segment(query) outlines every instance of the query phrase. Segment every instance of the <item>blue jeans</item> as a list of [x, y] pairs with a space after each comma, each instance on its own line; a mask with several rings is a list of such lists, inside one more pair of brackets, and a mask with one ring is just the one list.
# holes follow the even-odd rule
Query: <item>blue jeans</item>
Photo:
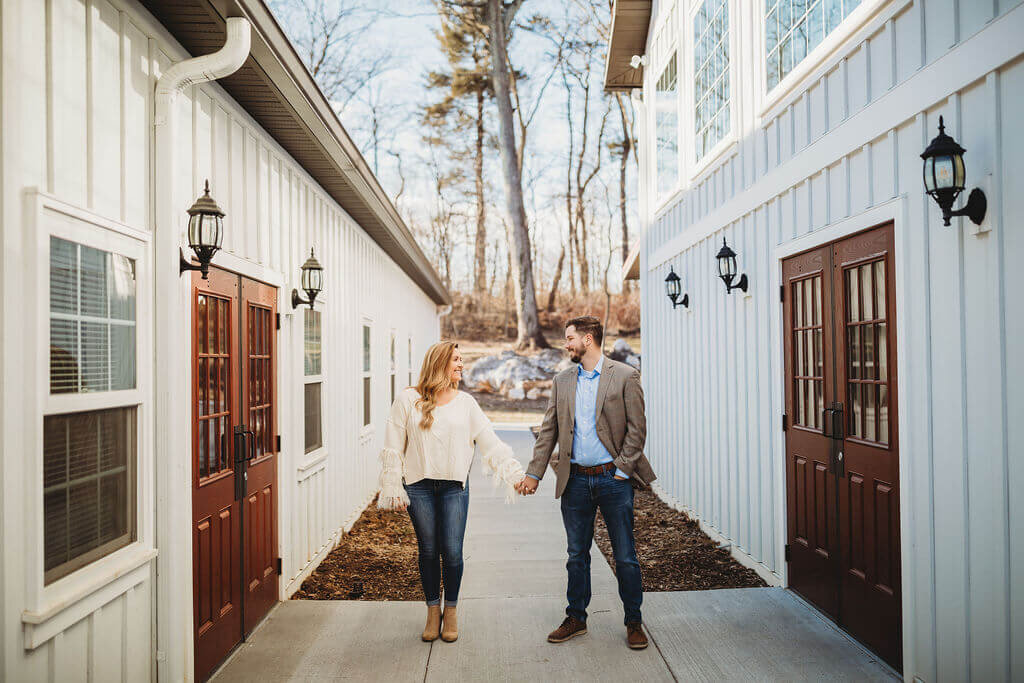
[[640, 567], [636, 555], [633, 532], [634, 512], [634, 490], [629, 480], [617, 480], [611, 471], [593, 476], [578, 474], [571, 475], [561, 499], [561, 510], [568, 543], [568, 581], [566, 614], [585, 622], [587, 617], [586, 609], [591, 599], [591, 550], [596, 513], [599, 508], [607, 527], [614, 555], [619, 595], [624, 607], [626, 624], [641, 621], [642, 586]]
[[462, 552], [466, 526], [469, 497], [468, 480], [464, 485], [459, 481], [424, 479], [404, 487], [410, 499], [408, 510], [417, 536], [419, 555], [419, 569], [427, 606], [440, 605], [442, 571], [440, 566], [443, 562], [443, 574], [445, 606], [456, 606], [463, 572], [463, 561]]

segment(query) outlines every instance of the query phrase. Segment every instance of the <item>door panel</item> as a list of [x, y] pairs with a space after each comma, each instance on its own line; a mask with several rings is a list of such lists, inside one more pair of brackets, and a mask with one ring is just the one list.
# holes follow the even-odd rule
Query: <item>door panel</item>
[[828, 248], [822, 248], [790, 259], [783, 263], [785, 339], [785, 394], [786, 414], [792, 417], [786, 440], [786, 456], [788, 500], [788, 541], [790, 548], [790, 586], [831, 616], [838, 615], [838, 592], [833, 578], [836, 535], [834, 508], [837, 504], [836, 482], [831, 474], [828, 439], [823, 435], [822, 412], [825, 404], [831, 400], [832, 381], [831, 318], [825, 314], [831, 310], [831, 274], [828, 270], [830, 255]]
[[195, 659], [197, 679], [203, 680], [260, 621], [277, 599], [276, 472], [275, 329], [276, 289], [212, 267], [207, 282], [193, 274], [192, 338], [193, 412], [193, 540]]
[[786, 412], [791, 422], [786, 435], [788, 541], [790, 549], [789, 582], [792, 587], [898, 669], [902, 660], [898, 455], [893, 239], [892, 224], [875, 228], [783, 261], [783, 294]]
[[899, 667], [902, 646], [899, 532], [898, 439], [897, 429], [893, 231], [891, 225], [850, 237], [833, 245], [834, 287], [839, 295], [835, 314], [843, 329], [836, 335], [837, 381], [847, 406], [843, 464], [839, 479], [840, 587], [843, 626], [893, 665]]
[[243, 371], [243, 385], [246, 389], [245, 426], [252, 434], [246, 480], [244, 534], [246, 551], [245, 612], [245, 632], [251, 631], [275, 603], [278, 595], [276, 515], [277, 434], [276, 415], [276, 349], [275, 344], [276, 288], [242, 278], [242, 303], [244, 307], [247, 331], [243, 338], [242, 356], [245, 360]]
[[242, 637], [240, 574], [240, 506], [235, 494], [234, 446], [230, 427], [238, 422], [238, 370], [237, 357], [239, 284], [237, 276], [211, 268], [208, 281], [193, 275], [192, 317], [193, 469], [193, 551], [195, 648], [197, 677], [204, 678]]

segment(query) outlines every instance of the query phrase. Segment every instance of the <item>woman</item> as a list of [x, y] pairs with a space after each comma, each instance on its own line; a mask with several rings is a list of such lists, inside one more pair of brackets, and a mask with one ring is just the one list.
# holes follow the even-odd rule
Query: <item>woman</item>
[[[512, 449], [497, 437], [488, 419], [472, 396], [457, 389], [462, 378], [463, 362], [457, 343], [441, 342], [430, 347], [426, 354], [417, 385], [403, 390], [391, 406], [381, 461], [379, 508], [408, 510], [417, 536], [419, 552], [419, 569], [428, 611], [422, 639], [429, 642], [440, 637], [448, 643], [458, 638], [456, 607], [463, 570], [462, 550], [469, 500], [468, 475], [474, 454], [474, 444], [480, 448], [483, 462], [495, 474], [495, 485], [503, 483], [509, 503], [515, 498], [515, 486], [524, 476], [523, 468], [513, 455]], [[443, 615], [440, 608], [442, 563], [445, 605]]]

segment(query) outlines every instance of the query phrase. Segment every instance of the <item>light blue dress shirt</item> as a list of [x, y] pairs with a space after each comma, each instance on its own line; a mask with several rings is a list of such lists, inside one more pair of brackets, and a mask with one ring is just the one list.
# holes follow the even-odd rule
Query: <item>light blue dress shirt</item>
[[[597, 395], [604, 358], [603, 354], [594, 369], [589, 372], [584, 369], [582, 364], [578, 365], [578, 377], [576, 386], [574, 430], [570, 462], [587, 467], [602, 465], [613, 461], [613, 457], [600, 440], [596, 432], [597, 412]], [[616, 476], [628, 478], [627, 474], [616, 468]]]

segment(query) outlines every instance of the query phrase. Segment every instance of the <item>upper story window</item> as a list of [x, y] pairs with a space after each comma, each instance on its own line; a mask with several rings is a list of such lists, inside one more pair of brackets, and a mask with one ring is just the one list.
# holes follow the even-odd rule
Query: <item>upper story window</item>
[[413, 386], [413, 369], [412, 360], [413, 356], [412, 349], [412, 339], [410, 336], [407, 341], [407, 359], [408, 377], [408, 381], [407, 386]]
[[363, 352], [362, 373], [363, 426], [369, 425], [371, 421], [371, 350], [371, 328], [369, 324], [365, 323], [362, 327], [362, 348]]
[[[695, 123], [695, 157], [698, 162], [730, 132], [730, 93], [729, 70], [728, 15], [728, 0], [703, 0], [694, 18], [694, 93]], [[790, 0], [778, 0], [785, 3]]]
[[765, 33], [767, 89], [771, 90], [783, 79], [830, 33], [859, 5], [861, 0], [766, 0], [766, 18]]
[[390, 339], [390, 402], [394, 404], [396, 388], [396, 370], [397, 366], [396, 357], [396, 335], [392, 331]]
[[679, 172], [678, 80], [677, 53], [673, 51], [669, 57], [656, 83], [655, 108], [655, 120], [656, 148], [655, 152], [656, 166], [657, 192], [661, 196], [671, 191], [677, 184]]

